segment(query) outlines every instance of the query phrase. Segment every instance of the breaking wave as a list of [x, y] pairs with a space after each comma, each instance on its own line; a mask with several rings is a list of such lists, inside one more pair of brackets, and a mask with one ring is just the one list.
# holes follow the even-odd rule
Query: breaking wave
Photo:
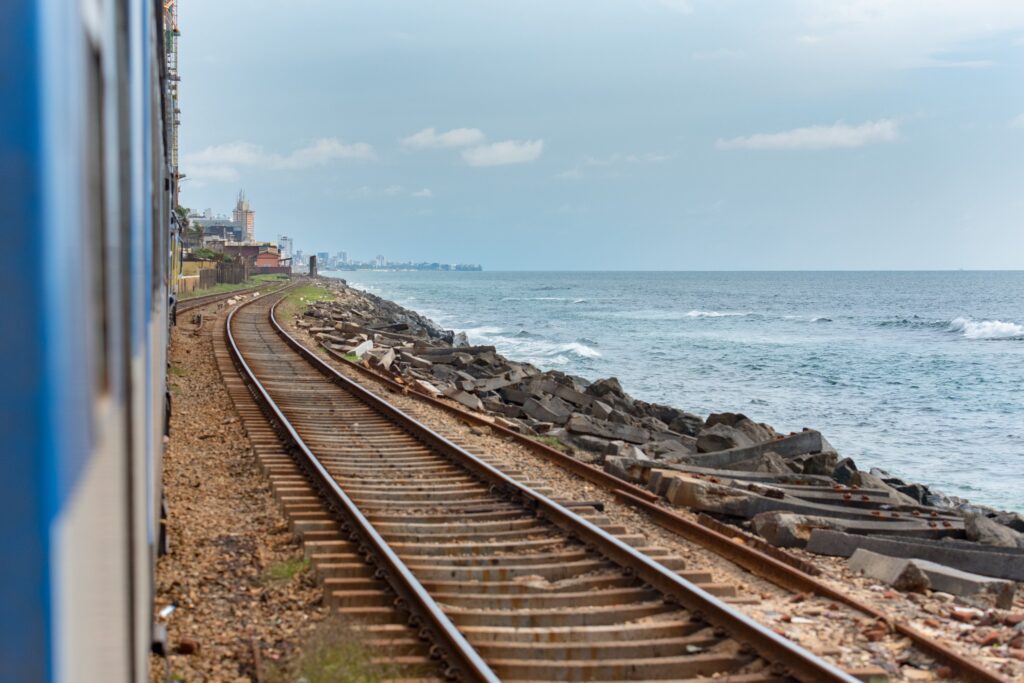
[[730, 317], [741, 317], [749, 315], [751, 313], [734, 312], [704, 311], [700, 310], [692, 310], [685, 314], [688, 318], [707, 318]]
[[513, 360], [521, 360], [541, 364], [568, 364], [573, 356], [577, 359], [601, 358], [601, 353], [592, 347], [590, 340], [579, 340], [572, 342], [555, 342], [525, 330], [506, 332], [502, 327], [482, 326], [463, 330], [472, 344], [493, 344], [498, 351]]
[[965, 338], [979, 340], [1018, 339], [1024, 339], [1024, 325], [996, 320], [987, 320], [977, 321], [966, 318], [958, 317], [949, 323], [949, 332], [961, 332]]

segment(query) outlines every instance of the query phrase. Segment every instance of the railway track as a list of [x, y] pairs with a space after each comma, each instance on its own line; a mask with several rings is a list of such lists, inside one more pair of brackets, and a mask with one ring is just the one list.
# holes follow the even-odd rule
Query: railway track
[[241, 296], [261, 291], [275, 291], [280, 288], [277, 283], [272, 282], [268, 282], [259, 286], [234, 290], [227, 292], [204, 295], [180, 300], [177, 303], [177, 313], [183, 313], [214, 303], [234, 297]]
[[[431, 653], [444, 659], [449, 677], [465, 680], [686, 680], [722, 675], [733, 681], [854, 681], [851, 676], [745, 616], [698, 583], [709, 579], [686, 571], [680, 560], [654, 548], [637, 549], [594, 508], [566, 506], [489, 465], [341, 375], [288, 335], [272, 317], [279, 294], [252, 300], [230, 312], [225, 329], [227, 346], [256, 401], [292, 454], [295, 484], [311, 483], [317, 494], [307, 504], [327, 506], [315, 514], [317, 528], [329, 537], [343, 531], [343, 541], [324, 540], [328, 551], [354, 546], [371, 564], [376, 582], [343, 573], [325, 580], [328, 597], [343, 611], [373, 621], [390, 619], [397, 609], [431, 644]], [[329, 566], [332, 553], [313, 553], [314, 562]], [[418, 639], [394, 632], [395, 640], [414, 646]], [[393, 595], [382, 591], [382, 578]]]
[[908, 623], [827, 584], [819, 579], [817, 568], [780, 549], [771, 546], [756, 537], [702, 515], [696, 523], [657, 503], [659, 498], [647, 490], [631, 484], [542, 443], [494, 423], [485, 417], [429, 395], [412, 392], [389, 376], [360, 363], [355, 362], [322, 344], [319, 351], [340, 365], [384, 385], [388, 391], [403, 393], [423, 405], [406, 409], [414, 416], [427, 414], [431, 410], [441, 410], [468, 424], [478, 425], [507, 440], [513, 441], [614, 495], [617, 500], [647, 514], [652, 522], [781, 587], [797, 593], [812, 593], [849, 606], [885, 625], [891, 632], [907, 638], [923, 653], [950, 667], [958, 680], [980, 683], [1011, 683], [1009, 679], [912, 626]]

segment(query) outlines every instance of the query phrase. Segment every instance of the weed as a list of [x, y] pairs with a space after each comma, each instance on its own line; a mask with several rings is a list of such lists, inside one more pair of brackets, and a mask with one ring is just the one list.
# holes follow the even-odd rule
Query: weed
[[293, 558], [272, 563], [263, 573], [263, 582], [268, 583], [289, 581], [294, 577], [307, 571], [310, 566], [309, 560], [302, 558]]
[[322, 285], [314, 284], [307, 284], [290, 290], [287, 296], [278, 304], [276, 316], [278, 320], [286, 320], [293, 317], [297, 313], [304, 310], [309, 305], [313, 303], [334, 300], [334, 295]]
[[301, 680], [307, 683], [373, 683], [394, 678], [417, 678], [429, 676], [429, 671], [415, 672], [402, 669], [392, 662], [394, 658], [406, 653], [372, 648], [364, 642], [362, 634], [350, 625], [335, 618], [323, 623], [301, 647], [301, 653], [289, 663], [270, 667], [267, 677], [268, 683], [288, 683]]
[[168, 369], [168, 374], [174, 376], [185, 376], [188, 374], [187, 370], [177, 366], [171, 365]]

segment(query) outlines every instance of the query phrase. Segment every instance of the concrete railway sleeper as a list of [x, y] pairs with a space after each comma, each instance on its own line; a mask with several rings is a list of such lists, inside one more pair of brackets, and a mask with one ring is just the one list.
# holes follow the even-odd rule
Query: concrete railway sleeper
[[487, 464], [334, 371], [287, 334], [272, 317], [277, 295], [251, 301], [230, 312], [226, 327], [226, 342], [257, 400], [349, 537], [326, 545], [355, 543], [396, 593], [387, 599], [380, 590], [353, 591], [328, 579], [325, 586], [342, 610], [350, 607], [404, 610], [448, 665], [447, 675], [465, 680], [689, 680], [719, 674], [735, 681], [852, 681], [856, 679], [755, 622], [700, 585], [710, 577], [685, 571], [681, 560], [655, 548], [633, 548], [596, 508], [568, 507]]
[[[922, 652], [951, 667], [959, 680], [981, 683], [1009, 683], [1009, 679], [906, 623], [896, 615], [888, 614], [844, 592], [835, 590], [817, 578], [820, 572], [816, 567], [735, 528], [723, 530], [724, 525], [702, 514], [698, 523], [686, 519], [657, 502], [658, 498], [648, 490], [627, 482], [538, 441], [501, 426], [484, 417], [445, 400], [408, 390], [391, 376], [349, 359], [323, 344], [320, 350], [340, 366], [414, 399], [427, 410], [440, 410], [457, 417], [466, 424], [484, 427], [508, 440], [513, 441], [614, 495], [620, 501], [648, 514], [652, 522], [781, 587], [800, 593], [807, 592], [830, 598], [875, 618], [909, 640]], [[746, 543], [736, 543], [734, 538], [740, 534]], [[418, 407], [409, 410], [415, 416], [421, 411]]]

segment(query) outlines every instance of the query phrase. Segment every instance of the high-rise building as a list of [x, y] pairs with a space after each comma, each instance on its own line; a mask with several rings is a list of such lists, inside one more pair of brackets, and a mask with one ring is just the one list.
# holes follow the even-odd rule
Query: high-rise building
[[240, 226], [244, 242], [255, 242], [254, 223], [255, 217], [255, 213], [251, 208], [248, 200], [245, 195], [244, 190], [240, 190], [237, 200], [236, 206], [233, 212], [233, 222]]
[[280, 256], [282, 259], [294, 257], [293, 239], [287, 236], [282, 235], [278, 237], [278, 245]]
[[348, 263], [348, 257], [346, 251], [339, 251], [336, 256], [336, 261], [337, 259], [338, 264], [343, 265]]

